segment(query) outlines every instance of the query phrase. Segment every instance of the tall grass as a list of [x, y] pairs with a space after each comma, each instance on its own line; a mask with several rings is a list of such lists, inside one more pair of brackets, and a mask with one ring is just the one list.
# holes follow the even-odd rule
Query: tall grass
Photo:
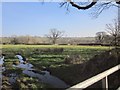
[[71, 48], [78, 49], [82, 48], [87, 49], [109, 49], [109, 47], [107, 46], [84, 46], [78, 45], [80, 46], [76, 45], [1, 45], [0, 49], [1, 48]]

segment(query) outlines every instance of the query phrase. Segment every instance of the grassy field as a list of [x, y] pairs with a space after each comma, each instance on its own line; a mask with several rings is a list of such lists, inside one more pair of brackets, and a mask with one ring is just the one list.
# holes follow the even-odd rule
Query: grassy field
[[63, 64], [64, 60], [65, 59], [67, 55], [74, 55], [78, 54], [86, 61], [93, 57], [95, 55], [97, 55], [102, 52], [109, 49], [109, 47], [97, 46], [76, 46], [68, 45], [70, 46], [64, 45], [2, 45], [2, 52], [6, 54], [6, 62], [12, 61], [16, 61], [16, 58], [14, 57], [16, 53], [20, 53], [28, 59], [29, 61], [30, 62], [35, 65], [41, 66], [58, 65]]
[[110, 47], [102, 46], [82, 46], [76, 45], [78, 46], [74, 45], [1, 45], [0, 49], [1, 48], [89, 48], [87, 49], [91, 48], [96, 49], [94, 48], [99, 49], [108, 49]]
[[[52, 68], [51, 70], [53, 70], [52, 73], [54, 76], [59, 76], [56, 74], [58, 74], [62, 75], [58, 78], [64, 77], [67, 72], [65, 73], [60, 74], [59, 72], [54, 72], [53, 68], [57, 68], [58, 67], [63, 67], [60, 69], [64, 69], [62, 68], [72, 65], [72, 63], [67, 62], [66, 64], [65, 62], [66, 58], [72, 60], [70, 61], [74, 61], [75, 58], [80, 59], [79, 62], [79, 64], [87, 61], [96, 55], [98, 55], [103, 52], [110, 49], [109, 47], [97, 46], [83, 46], [65, 45], [2, 45], [0, 48], [2, 49], [2, 53], [6, 54], [5, 59], [5, 63], [6, 71], [2, 74], [6, 74], [5, 75], [15, 72], [19, 73], [19, 76], [20, 74], [22, 78], [25, 78], [25, 76], [28, 80], [28, 77], [22, 74], [21, 71], [21, 70], [16, 69], [12, 67], [12, 63], [14, 62], [18, 62], [17, 58], [15, 58], [15, 54], [18, 53], [20, 53], [27, 58], [28, 62], [29, 62], [34, 65], [34, 68], [38, 70], [38, 71], [43, 70], [44, 67], [48, 68]], [[36, 86], [34, 85], [32, 86], [37, 87], [40, 86], [44, 88], [46, 87], [50, 87], [51, 86], [42, 83], [42, 85], [40, 82], [40, 85], [36, 84]], [[24, 85], [19, 84], [17, 87], [23, 87]], [[39, 81], [34, 81], [37, 79], [33, 79], [32, 83], [33, 82], [39, 83], [37, 82]], [[8, 78], [7, 76], [5, 77]], [[67, 81], [66, 79], [65, 81]]]

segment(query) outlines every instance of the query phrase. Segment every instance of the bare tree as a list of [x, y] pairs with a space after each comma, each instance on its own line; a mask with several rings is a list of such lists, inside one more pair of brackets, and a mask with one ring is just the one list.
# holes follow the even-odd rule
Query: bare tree
[[100, 44], [104, 44], [103, 43], [107, 34], [105, 33], [107, 32], [97, 32], [96, 35], [96, 42]]
[[18, 44], [19, 43], [18, 39], [16, 35], [13, 35], [12, 37], [11, 44]]
[[112, 44], [116, 46], [116, 48], [119, 44], [120, 46], [120, 21], [119, 21], [116, 19], [115, 18], [112, 24], [106, 24], [106, 29], [109, 34], [113, 37]]
[[50, 34], [44, 35], [52, 41], [52, 44], [56, 44], [56, 41], [63, 36], [63, 31], [59, 31], [56, 29], [51, 29], [49, 33]]
[[[76, 2], [73, 0], [65, 0], [65, 2], [63, 2], [60, 4], [61, 6], [66, 5], [66, 7], [70, 6], [65, 4], [69, 4], [76, 8], [80, 10], [84, 10], [88, 9], [92, 7], [98, 3], [100, 3], [100, 1], [104, 3], [104, 5], [112, 4], [114, 6], [120, 5], [120, 0], [113, 0], [115, 1], [109, 0], [104, 1], [98, 0], [89, 0], [86, 2], [81, 3], [83, 2]], [[114, 2], [114, 3], [113, 4], [113, 2]], [[103, 5], [103, 4], [102, 3], [102, 5]]]
[[76, 8], [80, 10], [85, 10], [89, 9], [93, 7], [95, 8], [93, 13], [91, 13], [95, 16], [93, 17], [98, 17], [100, 13], [107, 9], [111, 7], [119, 7], [120, 3], [120, 0], [105, 0], [107, 1], [103, 0], [105, 1], [99, 0], [88, 0], [87, 2], [87, 0], [84, 2], [75, 2], [75, 0], [65, 0], [65, 2], [61, 2], [60, 4], [60, 8], [61, 7], [65, 6], [67, 9], [68, 10], [69, 10], [69, 6], [75, 7]]
[[[79, 10], [86, 10], [92, 8], [94, 8], [92, 15], [95, 17], [98, 17], [100, 14], [101, 13], [105, 10], [110, 8], [111, 7], [115, 7], [120, 8], [120, 0], [62, 0], [64, 1], [60, 0], [63, 1], [59, 3], [60, 7], [64, 7], [68, 10], [66, 11], [69, 11], [69, 7], [71, 6]], [[44, 2], [46, 0], [42, 0]], [[42, 1], [40, 0], [38, 0], [40, 1]], [[49, 0], [51, 1], [53, 0]]]

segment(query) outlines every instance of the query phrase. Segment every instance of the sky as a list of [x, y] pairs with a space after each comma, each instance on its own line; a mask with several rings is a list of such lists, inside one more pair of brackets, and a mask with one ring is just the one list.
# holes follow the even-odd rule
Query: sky
[[75, 8], [70, 6], [68, 12], [65, 7], [60, 8], [58, 2], [45, 2], [44, 4], [40, 2], [3, 2], [2, 5], [2, 28], [0, 28], [2, 32], [2, 36], [10, 36], [15, 35], [19, 36], [23, 35], [40, 36], [44, 36], [44, 35], [49, 33], [50, 29], [56, 28], [57, 30], [64, 31], [64, 36], [71, 37], [91, 37], [95, 36], [95, 33], [101, 31], [105, 31], [105, 26], [107, 23], [111, 23], [113, 19], [115, 19], [118, 14], [117, 13], [117, 8], [111, 8], [107, 10], [106, 9], [103, 13], [102, 12], [98, 18], [93, 18], [91, 12], [92, 14], [93, 10], [92, 8], [88, 10], [82, 11], [84, 10], [78, 10]]

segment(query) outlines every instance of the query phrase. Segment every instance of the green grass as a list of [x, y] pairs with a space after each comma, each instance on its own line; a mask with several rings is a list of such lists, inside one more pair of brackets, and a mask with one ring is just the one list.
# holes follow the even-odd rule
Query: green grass
[[110, 47], [104, 46], [83, 46], [69, 45], [1, 45], [0, 49], [1, 48], [72, 48], [76, 49], [80, 48], [89, 49], [107, 49]]
[[[44, 68], [42, 67], [46, 67], [53, 68], [60, 67], [60, 66], [63, 68], [58, 68], [62, 70], [65, 67], [70, 66], [70, 64], [66, 64], [64, 63], [65, 59], [67, 56], [68, 55], [74, 55], [78, 54], [82, 56], [81, 57], [85, 59], [85, 61], [89, 61], [88, 60], [96, 55], [98, 55], [103, 52], [110, 49], [109, 47], [101, 46], [83, 46], [67, 45], [2, 45], [2, 47], [0, 47], [2, 49], [2, 53], [6, 54], [5, 58], [6, 62], [5, 60], [5, 65], [7, 69], [7, 72], [5, 73], [9, 73], [15, 71], [13, 72], [17, 72], [17, 69], [13, 68], [12, 69], [12, 64], [13, 62], [17, 62], [18, 60], [18, 59], [14, 57], [16, 53], [20, 53], [28, 59], [28, 62], [32, 63], [37, 70], [40, 70]], [[67, 72], [62, 74], [59, 73], [59, 70], [58, 72], [54, 72], [56, 70], [53, 70], [53, 76], [54, 75], [60, 74], [62, 78], [63, 77], [67, 75]], [[61, 49], [62, 47], [63, 51], [57, 51], [57, 52], [54, 50]], [[25, 76], [22, 73], [20, 74], [23, 76]], [[72, 76], [71, 77], [72, 79]], [[34, 85], [33, 86], [34, 88]]]
[[[13, 61], [11, 62], [16, 61], [18, 60], [14, 57], [16, 53], [20, 53], [26, 57], [29, 61], [30, 62], [35, 65], [43, 66], [56, 65], [61, 64], [63, 63], [65, 58], [67, 55], [80, 54], [86, 61], [93, 57], [93, 56], [98, 54], [104, 51], [109, 49], [109, 47], [97, 46], [83, 46], [67, 45], [2, 45], [2, 52], [6, 54], [6, 62]], [[53, 52], [52, 49], [56, 49], [57, 48], [62, 48], [65, 50], [62, 52]]]

